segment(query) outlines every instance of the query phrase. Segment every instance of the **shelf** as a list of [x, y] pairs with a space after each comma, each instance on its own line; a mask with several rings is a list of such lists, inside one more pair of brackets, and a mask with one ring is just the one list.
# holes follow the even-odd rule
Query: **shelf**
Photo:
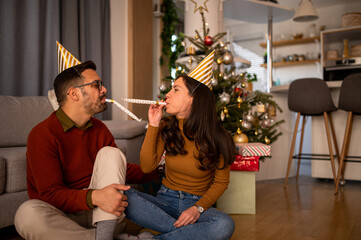
[[[286, 62], [277, 62], [273, 63], [273, 67], [283, 67], [295, 65], [304, 65], [316, 63], [321, 61], [318, 59], [313, 59], [311, 60], [298, 61]], [[267, 64], [261, 64], [261, 67], [267, 68]]]
[[[298, 44], [311, 43], [318, 42], [320, 41], [320, 37], [314, 37], [312, 38], [305, 38], [289, 40], [277, 41], [275, 41], [272, 43], [273, 47], [285, 46]], [[267, 43], [260, 43], [260, 46], [264, 48], [268, 47], [267, 46]]]

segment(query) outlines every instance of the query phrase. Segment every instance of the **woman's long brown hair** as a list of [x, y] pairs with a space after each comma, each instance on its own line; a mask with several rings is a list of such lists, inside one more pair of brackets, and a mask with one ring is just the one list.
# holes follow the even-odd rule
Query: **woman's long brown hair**
[[[201, 170], [211, 169], [215, 169], [219, 164], [221, 156], [224, 158], [224, 165], [220, 168], [223, 168], [233, 163], [235, 156], [235, 146], [231, 136], [223, 127], [219, 122], [217, 118], [215, 102], [214, 96], [208, 87], [201, 83], [186, 75], [181, 75], [185, 84], [190, 94], [193, 93], [192, 109], [189, 117], [185, 122], [183, 127], [184, 135], [190, 140], [194, 140], [199, 154], [198, 156], [194, 156], [201, 164]], [[163, 118], [164, 124], [161, 130], [161, 134], [162, 138], [165, 143], [166, 154], [175, 155], [179, 154], [184, 155], [188, 153], [183, 149], [184, 145], [184, 140], [180, 132], [178, 121], [174, 115], [173, 117]]]

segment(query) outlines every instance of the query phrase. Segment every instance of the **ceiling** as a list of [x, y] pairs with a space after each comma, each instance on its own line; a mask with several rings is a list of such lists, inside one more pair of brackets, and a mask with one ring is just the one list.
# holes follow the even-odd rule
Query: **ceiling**
[[[238, 22], [242, 22], [251, 18], [255, 18], [260, 15], [267, 15], [266, 9], [259, 8], [254, 5], [259, 5], [257, 4], [247, 2], [247, 0], [225, 0], [223, 3], [224, 21], [226, 25], [232, 25]], [[344, 4], [356, 2], [360, 2], [360, 0], [311, 0], [316, 9], [319, 8], [325, 8], [330, 7], [334, 5]], [[278, 4], [283, 7], [296, 9], [301, 1], [302, 0], [277, 0]], [[274, 19], [274, 22], [278, 21]], [[252, 22], [257, 22], [255, 21], [249, 21]]]

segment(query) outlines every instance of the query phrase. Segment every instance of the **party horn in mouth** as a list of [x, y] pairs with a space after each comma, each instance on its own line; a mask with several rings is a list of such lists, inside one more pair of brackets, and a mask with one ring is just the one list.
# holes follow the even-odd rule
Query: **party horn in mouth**
[[142, 104], [150, 104], [163, 105], [167, 105], [167, 103], [165, 102], [151, 100], [135, 99], [126, 99], [122, 98], [122, 100], [129, 103]]

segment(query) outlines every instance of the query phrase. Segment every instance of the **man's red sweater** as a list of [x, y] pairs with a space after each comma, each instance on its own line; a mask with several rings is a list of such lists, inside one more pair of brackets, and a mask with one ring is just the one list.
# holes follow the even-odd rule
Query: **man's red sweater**
[[[111, 146], [116, 147], [113, 136], [105, 125], [99, 120], [91, 117], [92, 126], [84, 130], [74, 127], [65, 132], [54, 111], [47, 119], [46, 119], [33, 128], [28, 137], [27, 148], [27, 176], [28, 194], [31, 199], [39, 199], [49, 203], [61, 210], [65, 212], [73, 212], [85, 210], [90, 210], [86, 202], [87, 189], [90, 183], [95, 159], [98, 151], [105, 146]], [[139, 165], [128, 163], [126, 179], [127, 183], [139, 183], [149, 181], [155, 178], [155, 174], [144, 174], [140, 169]]]

